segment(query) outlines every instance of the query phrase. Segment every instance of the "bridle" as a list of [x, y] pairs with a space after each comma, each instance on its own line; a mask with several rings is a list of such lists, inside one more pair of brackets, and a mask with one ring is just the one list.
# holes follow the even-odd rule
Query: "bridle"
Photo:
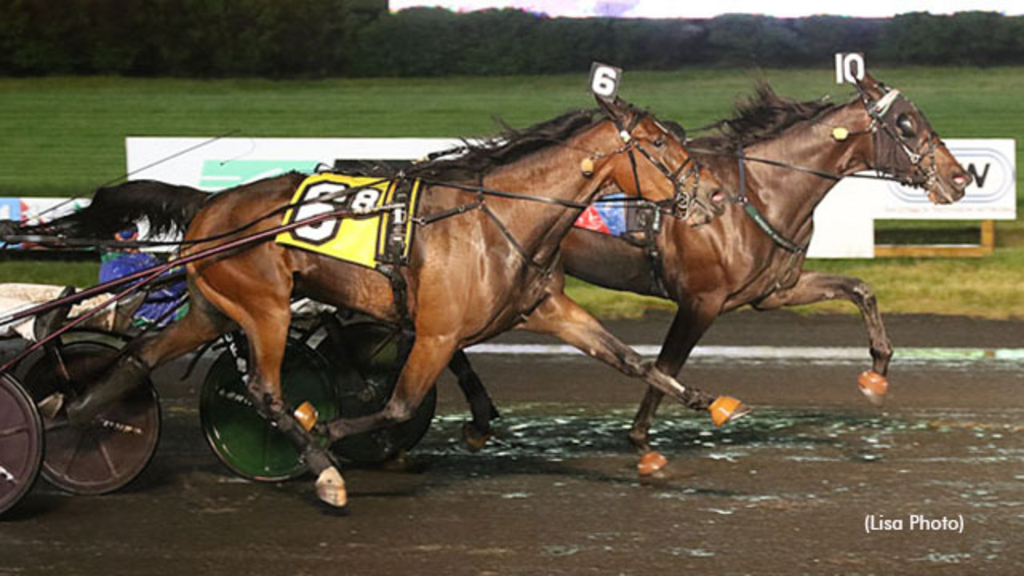
[[[924, 115], [896, 89], [891, 89], [880, 83], [877, 87], [882, 90], [883, 96], [875, 101], [860, 84], [853, 84], [871, 121], [868, 128], [854, 132], [845, 131], [842, 140], [852, 135], [872, 134], [875, 159], [872, 168], [876, 174], [855, 174], [843, 175], [771, 159], [746, 156], [741, 146], [734, 154], [737, 158], [740, 178], [739, 194], [730, 200], [743, 206], [745, 211], [754, 221], [778, 246], [792, 253], [803, 253], [807, 247], [798, 245], [785, 237], [773, 227], [754, 205], [747, 200], [745, 186], [745, 163], [749, 161], [807, 173], [823, 178], [838, 181], [845, 177], [874, 179], [894, 181], [904, 185], [925, 188], [931, 187], [937, 178], [936, 151], [941, 141], [936, 132], [929, 127], [928, 137], [915, 149], [910, 147], [901, 133], [908, 137], [916, 135], [900, 126], [907, 112], [913, 112], [921, 119]], [[698, 152], [721, 155], [721, 150], [694, 150]]]
[[[919, 110], [896, 89], [891, 89], [880, 83], [877, 85], [883, 92], [883, 96], [875, 101], [860, 85], [854, 84], [871, 120], [868, 131], [872, 133], [875, 152], [874, 170], [882, 177], [915, 187], [928, 188], [933, 184], [938, 175], [935, 151], [942, 142], [936, 132], [929, 127], [928, 137], [914, 149], [907, 144], [905, 136], [910, 136], [915, 134], [900, 134], [905, 130], [900, 125], [906, 113], [912, 111], [919, 117], [923, 117]], [[902, 172], [906, 172], [905, 176], [898, 176]], [[895, 152], [902, 153], [900, 157]]]
[[[610, 110], [605, 103], [601, 102], [608, 118], [615, 126], [624, 145], [608, 153], [599, 153], [592, 155], [591, 160], [627, 153], [629, 159], [638, 198], [657, 207], [659, 213], [679, 219], [685, 219], [699, 202], [698, 190], [700, 183], [701, 166], [693, 154], [691, 154], [677, 137], [655, 120], [654, 122], [663, 135], [676, 141], [688, 156], [674, 171], [670, 169], [658, 159], [637, 139], [631, 134], [643, 120], [652, 116], [648, 113], [635, 111], [628, 125], [623, 125], [621, 118]], [[643, 198], [638, 171], [638, 166], [634, 149], [639, 153], [673, 185], [673, 198], [657, 201]], [[687, 189], [687, 180], [691, 182]]]

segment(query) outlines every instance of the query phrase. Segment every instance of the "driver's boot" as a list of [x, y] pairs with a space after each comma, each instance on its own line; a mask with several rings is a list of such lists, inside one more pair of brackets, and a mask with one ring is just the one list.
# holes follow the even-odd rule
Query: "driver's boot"
[[[51, 334], [60, 328], [66, 321], [73, 304], [69, 303], [36, 316], [33, 322], [33, 336], [36, 342], [43, 341]], [[62, 408], [64, 400], [64, 395], [58, 391], [38, 401], [37, 407], [41, 416], [48, 420], [54, 418]], [[43, 345], [47, 354], [54, 354], [59, 348], [59, 344], [55, 339]], [[61, 291], [57, 299], [63, 299], [75, 293], [76, 289], [72, 286], [68, 286]]]
[[68, 404], [66, 412], [69, 423], [76, 425], [89, 423], [105, 409], [129, 392], [144, 383], [150, 372], [150, 368], [132, 354], [128, 354], [120, 357], [114, 365], [106, 373], [106, 378], [91, 386], [81, 395]]

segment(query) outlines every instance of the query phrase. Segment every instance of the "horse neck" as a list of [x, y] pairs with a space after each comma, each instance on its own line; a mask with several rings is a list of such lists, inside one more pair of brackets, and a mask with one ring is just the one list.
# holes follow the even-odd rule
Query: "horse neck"
[[[872, 144], [870, 133], [865, 132], [871, 122], [858, 99], [848, 104], [813, 120], [798, 123], [777, 137], [754, 144], [745, 150], [745, 156], [783, 162], [794, 166], [836, 175], [841, 178], [868, 168], [866, 161], [869, 157]], [[748, 176], [748, 196], [754, 198], [766, 217], [779, 231], [798, 244], [804, 244], [811, 234], [813, 211], [839, 181], [794, 168], [782, 168], [748, 160], [745, 166]], [[841, 141], [834, 138], [831, 131], [836, 127], [845, 127], [852, 135]]]
[[[601, 125], [566, 141], [564, 145], [556, 144], [540, 152], [492, 171], [483, 178], [484, 187], [513, 193], [586, 204], [593, 200], [602, 183], [600, 179], [584, 177], [579, 163], [592, 152], [608, 150], [608, 145], [601, 146], [592, 133]], [[559, 243], [568, 232], [580, 211], [574, 208], [518, 199], [490, 197], [485, 201], [516, 240], [536, 262], [546, 262], [556, 253]]]

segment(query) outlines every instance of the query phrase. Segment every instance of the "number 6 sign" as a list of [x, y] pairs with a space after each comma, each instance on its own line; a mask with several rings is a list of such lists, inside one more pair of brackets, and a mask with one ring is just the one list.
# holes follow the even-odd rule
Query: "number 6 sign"
[[614, 100], [617, 94], [619, 83], [622, 73], [622, 69], [597, 62], [593, 62], [590, 75], [590, 90], [599, 98], [609, 101]]

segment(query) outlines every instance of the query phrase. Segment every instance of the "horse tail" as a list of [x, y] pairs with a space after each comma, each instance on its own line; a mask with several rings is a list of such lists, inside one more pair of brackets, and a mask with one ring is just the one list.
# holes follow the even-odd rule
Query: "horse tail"
[[144, 219], [148, 221], [150, 235], [185, 231], [188, 225], [212, 194], [188, 186], [174, 185], [152, 180], [137, 180], [98, 189], [94, 195], [92, 201], [86, 208], [68, 216], [62, 217], [44, 225], [47, 229], [73, 237], [106, 238]]

